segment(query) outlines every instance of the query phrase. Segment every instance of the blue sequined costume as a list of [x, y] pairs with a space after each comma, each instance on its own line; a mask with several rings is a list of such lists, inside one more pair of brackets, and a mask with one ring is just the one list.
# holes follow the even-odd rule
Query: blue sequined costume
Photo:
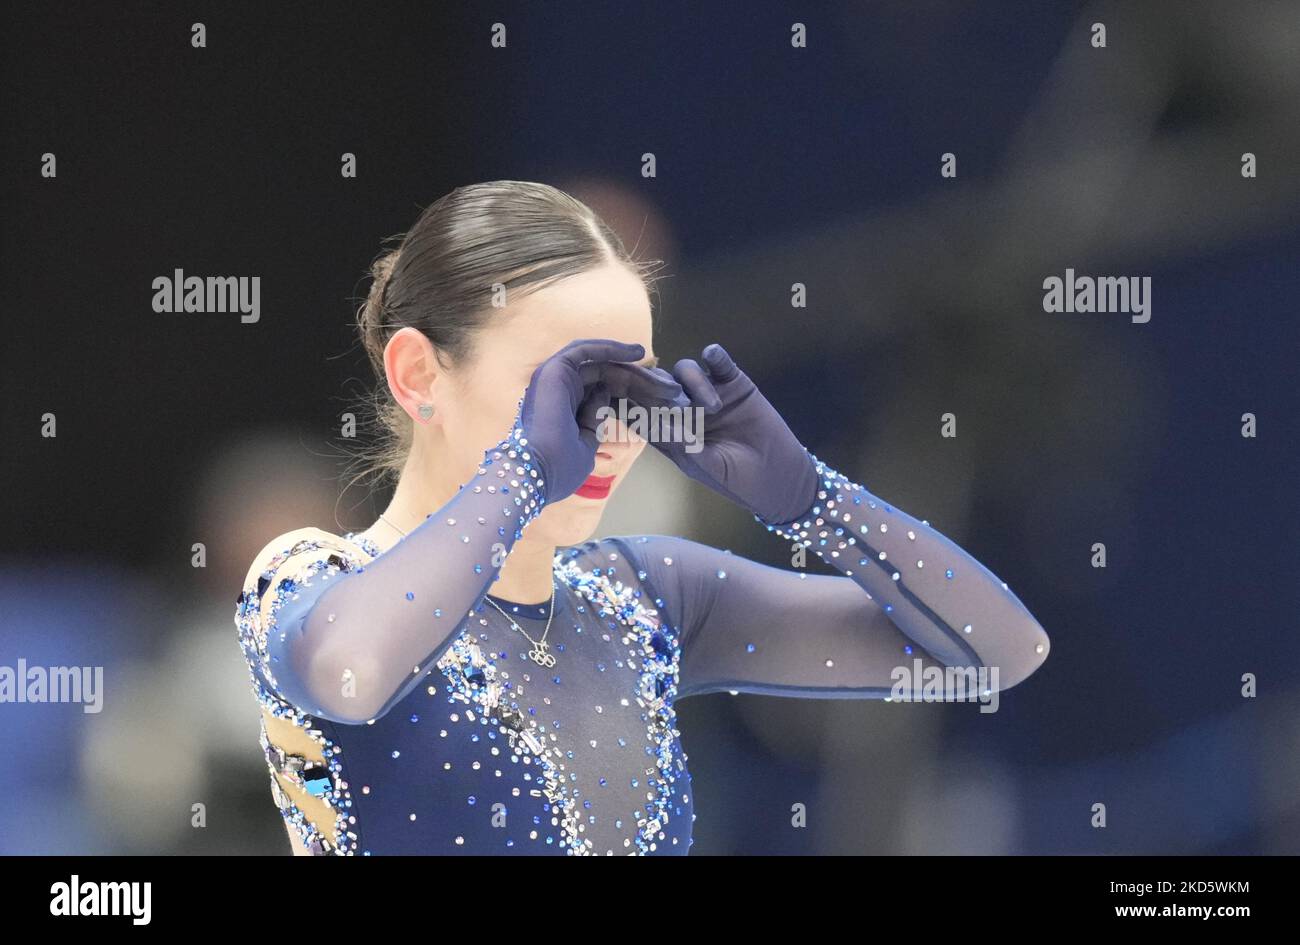
[[[291, 829], [314, 854], [608, 854], [687, 853], [695, 815], [689, 773], [675, 721], [674, 702], [689, 695], [722, 691], [822, 698], [968, 698], [1013, 686], [1038, 668], [1048, 655], [1048, 636], [1008, 587], [952, 541], [819, 462], [816, 504], [794, 522], [768, 527], [799, 553], [813, 552], [842, 573], [837, 577], [773, 568], [684, 538], [648, 535], [592, 541], [557, 552], [555, 609], [547, 639], [554, 666], [542, 666], [527, 656], [548, 622], [549, 607], [490, 598], [517, 622], [519, 630], [485, 600], [499, 561], [541, 506], [519, 430], [486, 455], [477, 475], [451, 502], [383, 555], [365, 540], [308, 529], [274, 541], [253, 565], [235, 617], [256, 695], [266, 715], [301, 728], [319, 748], [323, 764], [288, 757], [262, 738], [272, 769], [272, 790]], [[329, 804], [333, 825], [312, 824], [285, 790], [290, 785]]]

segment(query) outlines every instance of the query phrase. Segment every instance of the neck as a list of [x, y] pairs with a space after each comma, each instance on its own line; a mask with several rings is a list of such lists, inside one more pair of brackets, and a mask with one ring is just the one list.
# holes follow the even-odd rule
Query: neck
[[554, 585], [553, 560], [556, 550], [555, 546], [545, 542], [531, 541], [525, 537], [516, 542], [499, 572], [499, 577], [487, 590], [493, 595], [518, 604], [545, 604], [550, 602]]
[[[407, 534], [423, 523], [427, 516], [449, 502], [459, 492], [460, 482], [454, 475], [434, 466], [417, 445], [412, 448], [391, 500], [383, 514], [386, 519]], [[544, 604], [550, 602], [553, 585], [553, 560], [556, 550], [555, 544], [525, 535], [514, 544], [495, 581], [488, 588], [488, 593], [518, 604]], [[384, 551], [396, 543], [400, 536], [382, 521], [372, 527], [370, 536]], [[473, 469], [463, 479], [468, 482]], [[381, 540], [375, 536], [380, 533], [385, 537]]]

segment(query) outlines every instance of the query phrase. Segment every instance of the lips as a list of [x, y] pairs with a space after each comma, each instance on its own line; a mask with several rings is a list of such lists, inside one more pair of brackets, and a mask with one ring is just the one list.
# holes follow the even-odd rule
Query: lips
[[575, 494], [586, 498], [597, 499], [607, 498], [616, 476], [592, 476], [588, 477], [581, 486], [575, 490]]

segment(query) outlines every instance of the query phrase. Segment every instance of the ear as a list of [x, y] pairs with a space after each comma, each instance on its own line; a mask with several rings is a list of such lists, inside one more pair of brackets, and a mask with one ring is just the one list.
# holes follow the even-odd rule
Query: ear
[[[408, 326], [397, 331], [387, 343], [384, 353], [384, 364], [388, 387], [395, 400], [414, 422], [424, 424], [439, 421], [435, 397], [436, 383], [443, 372], [433, 345], [427, 337], [417, 330]], [[422, 417], [420, 409], [422, 404], [433, 406], [432, 419]]]

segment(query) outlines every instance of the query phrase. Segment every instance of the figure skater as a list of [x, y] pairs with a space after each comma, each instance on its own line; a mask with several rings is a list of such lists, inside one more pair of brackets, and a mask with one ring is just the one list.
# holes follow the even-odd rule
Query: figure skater
[[[261, 739], [274, 793], [297, 854], [686, 854], [696, 814], [673, 704], [686, 696], [722, 691], [814, 698], [980, 699], [1020, 683], [1046, 660], [1049, 637], [1009, 588], [958, 545], [813, 456], [720, 344], [665, 370], [656, 366], [646, 268], [587, 206], [555, 188], [537, 183], [499, 181], [458, 188], [427, 207], [396, 249], [378, 259], [358, 327], [379, 379], [379, 414], [387, 431], [378, 465], [398, 475], [391, 501], [370, 529], [342, 535], [310, 526], [278, 537], [252, 562], [235, 619], [262, 714]], [[702, 411], [702, 438], [693, 445], [663, 434], [651, 442], [689, 477], [717, 491], [791, 546], [814, 553], [840, 573], [819, 575], [767, 566], [684, 537], [649, 535], [592, 539], [604, 507], [648, 442], [611, 414], [626, 405]]]

